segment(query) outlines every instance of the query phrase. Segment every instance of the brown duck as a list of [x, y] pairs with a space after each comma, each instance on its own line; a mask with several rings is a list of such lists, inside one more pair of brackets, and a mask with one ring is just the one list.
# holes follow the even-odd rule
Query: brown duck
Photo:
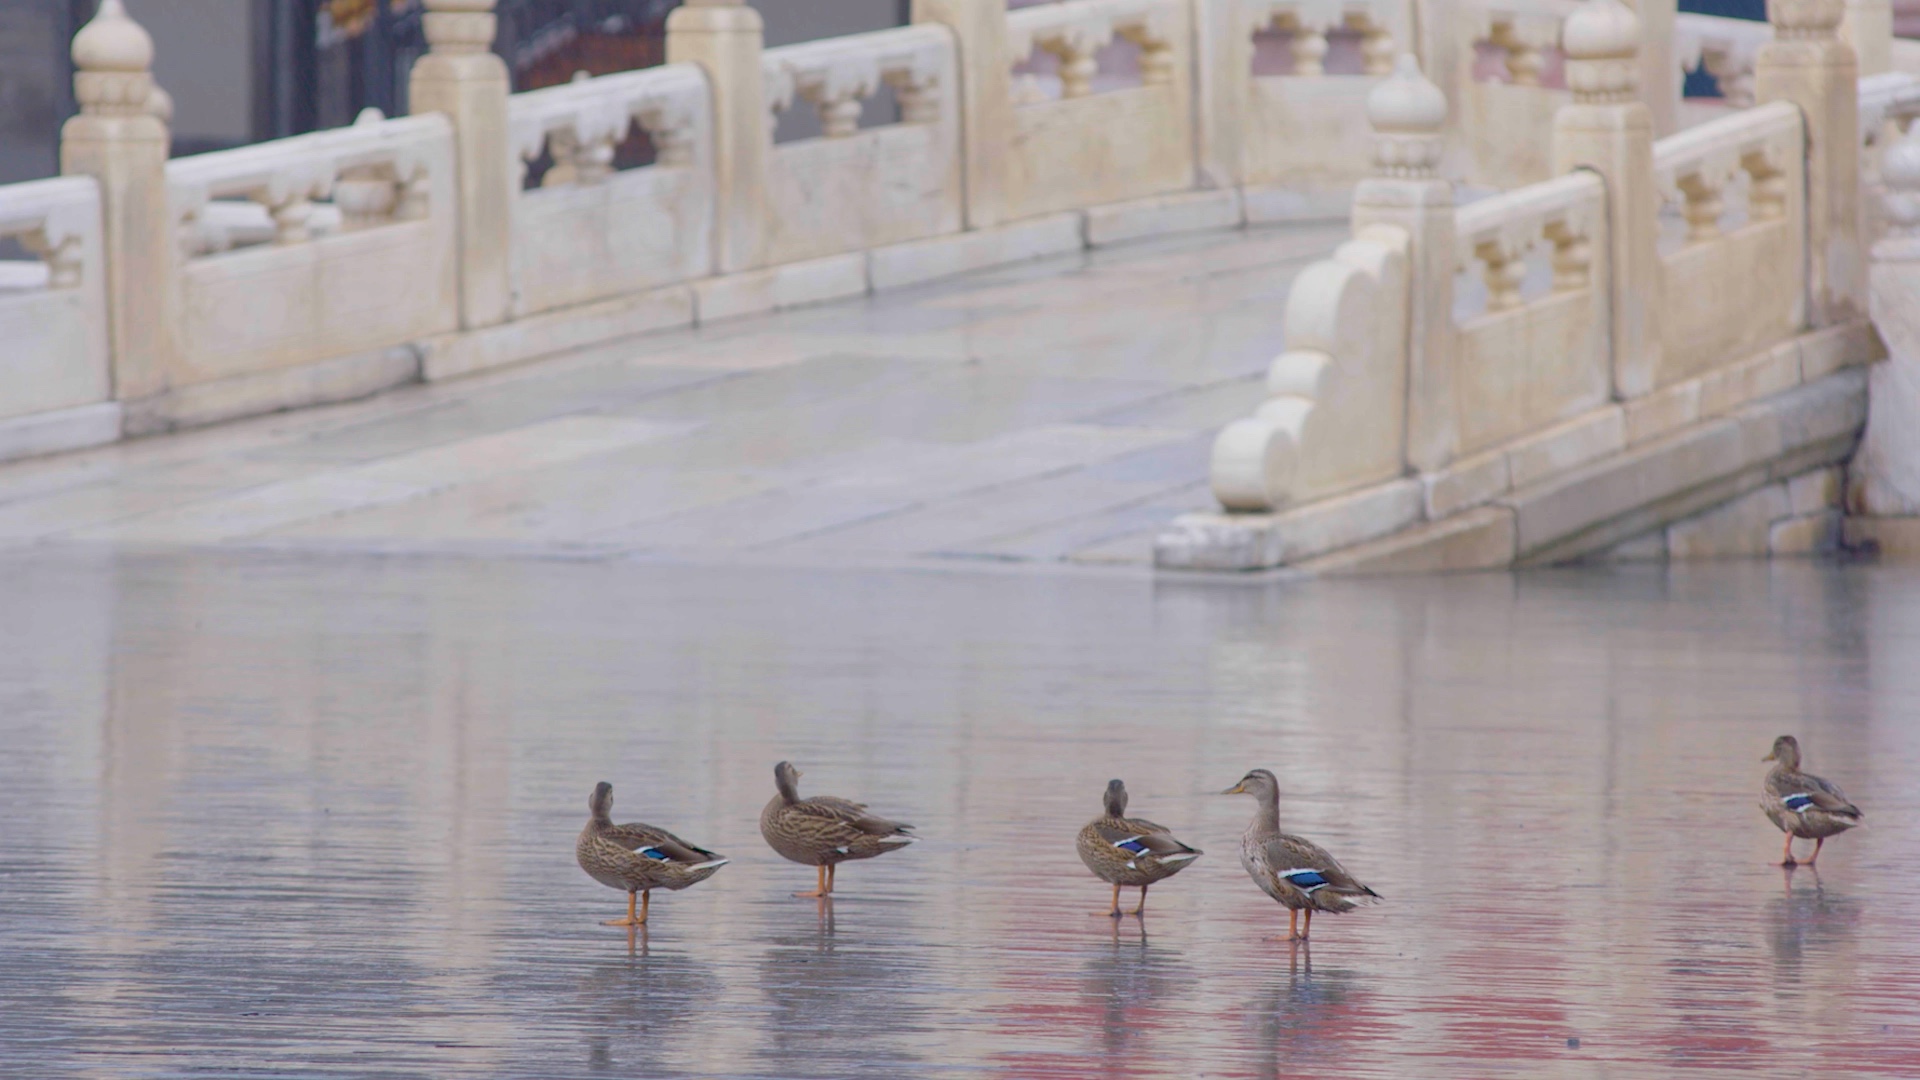
[[706, 879], [731, 860], [692, 845], [665, 831], [642, 823], [614, 824], [611, 819], [612, 785], [604, 781], [597, 784], [589, 800], [590, 819], [576, 841], [576, 859], [583, 870], [600, 883], [629, 892], [629, 911], [626, 919], [608, 921], [606, 925], [637, 927], [645, 924], [650, 891], [660, 887], [674, 892]]
[[817, 867], [817, 886], [814, 892], [794, 894], [803, 897], [826, 897], [832, 894], [834, 869], [840, 862], [870, 858], [914, 843], [918, 838], [909, 835], [912, 826], [879, 817], [869, 812], [865, 805], [833, 796], [799, 797], [796, 784], [801, 774], [790, 762], [783, 761], [774, 766], [777, 795], [763, 808], [759, 828], [771, 848], [788, 860]]
[[1178, 872], [1203, 853], [1175, 839], [1167, 828], [1145, 819], [1125, 817], [1129, 797], [1122, 780], [1111, 779], [1104, 793], [1104, 814], [1088, 823], [1078, 834], [1076, 845], [1079, 856], [1094, 875], [1113, 885], [1110, 918], [1121, 918], [1120, 891], [1123, 886], [1140, 888], [1140, 902], [1132, 914], [1142, 916], [1148, 887]]
[[1863, 814], [1836, 785], [1820, 777], [1800, 771], [1800, 750], [1795, 736], [1783, 735], [1775, 740], [1771, 753], [1761, 760], [1776, 762], [1765, 778], [1760, 806], [1765, 814], [1786, 834], [1782, 865], [1788, 867], [1797, 865], [1791, 849], [1795, 837], [1816, 839], [1816, 851], [1806, 860], [1809, 867], [1814, 865], [1825, 839], [1862, 824]]
[[[1223, 794], [1248, 794], [1257, 798], [1257, 810], [1243, 837], [1242, 866], [1262, 891], [1289, 910], [1289, 941], [1308, 939], [1313, 912], [1342, 913], [1353, 910], [1359, 903], [1380, 899], [1378, 894], [1352, 876], [1329, 853], [1307, 839], [1280, 831], [1277, 778], [1265, 769], [1253, 769]], [[1296, 929], [1296, 923], [1304, 910], [1306, 924]]]

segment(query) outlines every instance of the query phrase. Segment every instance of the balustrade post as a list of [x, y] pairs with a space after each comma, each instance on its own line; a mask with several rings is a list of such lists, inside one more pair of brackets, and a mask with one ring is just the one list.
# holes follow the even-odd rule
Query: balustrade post
[[716, 197], [714, 246], [719, 272], [727, 273], [756, 268], [766, 263], [766, 174], [773, 122], [765, 89], [763, 20], [756, 10], [737, 0], [688, 0], [667, 18], [667, 60], [671, 63], [691, 62], [702, 66], [710, 82], [714, 105], [713, 124]]
[[1893, 12], [1890, 0], [1845, 0], [1845, 10], [1838, 36], [1854, 49], [1860, 77], [1882, 74], [1892, 71], [1891, 44], [1893, 37]]
[[1800, 107], [1807, 125], [1808, 311], [1814, 326], [1832, 325], [1860, 318], [1865, 312], [1865, 273], [1859, 229], [1860, 146], [1856, 57], [1851, 47], [1837, 37], [1845, 0], [1771, 0], [1768, 11], [1776, 36], [1761, 48], [1756, 61], [1755, 91], [1758, 102], [1787, 101]]
[[65, 122], [61, 135], [61, 173], [91, 176], [99, 183], [102, 199], [108, 328], [114, 398], [124, 400], [148, 397], [168, 388], [173, 362], [177, 258], [165, 176], [171, 137], [165, 120], [169, 101], [152, 81], [153, 42], [147, 32], [129, 17], [121, 0], [102, 0], [96, 15], [74, 37], [71, 48], [79, 113]]
[[1869, 415], [1862, 444], [1853, 466], [1849, 510], [1880, 516], [1920, 515], [1920, 322], [1912, 314], [1920, 304], [1920, 126], [1906, 132], [1885, 150], [1880, 171], [1885, 193], [1886, 232], [1871, 250], [1869, 309], [1875, 327], [1887, 347], [1888, 359], [1869, 370]]
[[1375, 136], [1374, 175], [1356, 186], [1351, 220], [1356, 234], [1368, 225], [1389, 224], [1407, 230], [1411, 248], [1409, 272], [1407, 460], [1420, 471], [1438, 470], [1453, 459], [1459, 442], [1454, 385], [1453, 285], [1455, 266], [1454, 185], [1438, 176], [1438, 166], [1444, 153], [1447, 101], [1443, 92], [1423, 75], [1413, 53], [1402, 53], [1391, 76], [1378, 84], [1367, 97], [1367, 115]]
[[1620, 400], [1640, 396], [1654, 389], [1662, 353], [1657, 304], [1662, 273], [1657, 248], [1660, 195], [1653, 171], [1653, 128], [1649, 109], [1638, 96], [1640, 25], [1637, 17], [1617, 0], [1590, 0], [1564, 24], [1563, 39], [1568, 81], [1575, 101], [1556, 112], [1553, 134], [1553, 168], [1556, 175], [1582, 168], [1592, 169], [1605, 179], [1608, 203], [1610, 344], [1613, 395]]
[[954, 34], [957, 45], [965, 184], [965, 227], [977, 230], [1006, 220], [1005, 173], [1009, 141], [1013, 132], [1012, 65], [1018, 59], [1008, 53], [1006, 0], [912, 0], [912, 23], [936, 23], [947, 26]]
[[425, 0], [424, 29], [431, 50], [417, 59], [410, 72], [409, 99], [413, 114], [438, 112], [447, 116], [454, 130], [456, 164], [461, 326], [468, 329], [497, 324], [511, 317], [513, 302], [511, 274], [511, 218], [518, 172], [508, 146], [508, 98], [511, 83], [505, 63], [490, 50], [496, 33], [495, 0]]
[[1642, 99], [1648, 107], [1653, 134], [1656, 139], [1675, 133], [1679, 129], [1678, 114], [1683, 91], [1681, 74], [1675, 48], [1677, 0], [1632, 0], [1632, 6], [1640, 24], [1639, 58], [1640, 68], [1638, 80]]

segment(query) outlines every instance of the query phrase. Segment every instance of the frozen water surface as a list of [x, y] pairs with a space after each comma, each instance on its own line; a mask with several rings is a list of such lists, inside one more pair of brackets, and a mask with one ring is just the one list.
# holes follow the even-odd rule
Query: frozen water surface
[[[1748, 564], [1299, 586], [957, 569], [897, 571], [63, 549], [0, 557], [0, 1073], [22, 1076], [1059, 1077], [1920, 1075], [1920, 573], [1883, 568]], [[1280, 775], [1286, 824], [1324, 843], [1387, 898], [1378, 908], [1317, 921], [1311, 951], [1270, 940], [1286, 922], [1236, 865], [1250, 800], [1213, 795], [1256, 764]], [[803, 792], [851, 795], [919, 825], [923, 843], [843, 870], [831, 910], [788, 897], [813, 875], [770, 854], [755, 826], [779, 757], [801, 764]], [[657, 899], [646, 935], [599, 926], [625, 903], [573, 865], [588, 792], [602, 778], [616, 785], [615, 817], [668, 826], [735, 859], [709, 883]], [[1145, 920], [1095, 918], [1108, 894], [1078, 863], [1071, 842], [1111, 775], [1127, 779], [1135, 807], [1208, 853], [1152, 894]], [[1786, 731], [1868, 811], [1868, 825], [1829, 846], [1816, 873], [1771, 868], [1780, 840], [1755, 805], [1770, 739]]]

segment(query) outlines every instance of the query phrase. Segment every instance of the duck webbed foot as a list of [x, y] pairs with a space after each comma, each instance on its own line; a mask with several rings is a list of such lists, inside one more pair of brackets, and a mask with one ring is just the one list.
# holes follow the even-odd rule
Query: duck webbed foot
[[828, 876], [828, 868], [823, 865], [816, 867], [817, 873], [817, 885], [816, 890], [809, 892], [801, 892], [793, 894], [796, 898], [806, 898], [819, 899], [828, 897], [831, 893]]

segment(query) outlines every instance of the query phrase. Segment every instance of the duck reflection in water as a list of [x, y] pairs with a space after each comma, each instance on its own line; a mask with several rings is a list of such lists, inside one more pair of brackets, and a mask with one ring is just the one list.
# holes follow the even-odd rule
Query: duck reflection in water
[[1803, 960], [1818, 959], [1849, 940], [1861, 916], [1860, 905], [1852, 898], [1825, 888], [1816, 867], [1810, 864], [1782, 868], [1783, 894], [1770, 899], [1767, 924], [1771, 948], [1783, 978], [1797, 978]]
[[693, 1060], [677, 1064], [665, 1047], [698, 1045], [704, 1041], [686, 1034], [698, 1025], [708, 1005], [720, 997], [723, 983], [706, 961], [671, 946], [649, 950], [645, 927], [635, 927], [628, 941], [636, 951], [632, 958], [609, 959], [591, 967], [577, 985], [571, 1017], [592, 1017], [585, 1037], [587, 1063], [596, 1071], [632, 1072], [642, 1066], [648, 1076], [692, 1075], [699, 1065]]
[[1090, 1012], [1098, 1012], [1102, 1055], [1109, 1061], [1149, 1059], [1153, 1053], [1153, 1036], [1157, 1031], [1179, 1027], [1184, 1011], [1177, 1006], [1198, 983], [1194, 973], [1178, 952], [1150, 945], [1145, 930], [1123, 933], [1118, 923], [1113, 924], [1113, 940], [1085, 964], [1082, 993]]
[[1264, 1077], [1299, 1076], [1303, 1062], [1339, 1060], [1345, 1052], [1345, 1046], [1361, 1036], [1365, 1024], [1356, 1022], [1362, 996], [1348, 972], [1338, 969], [1315, 972], [1309, 943], [1303, 942], [1290, 952], [1286, 979], [1272, 983], [1254, 1004], [1248, 1026], [1259, 1065], [1252, 1075]]
[[[757, 983], [768, 1006], [764, 1071], [781, 1077], [914, 1076], [925, 1073], [909, 1041], [930, 1027], [922, 1001], [928, 996], [919, 974], [934, 967], [923, 935], [909, 923], [910, 906], [876, 901], [857, 905], [844, 925], [836, 919], [834, 899], [822, 896], [812, 924], [796, 923], [765, 938]], [[847, 1039], [850, 1030], [863, 1033], [859, 1039]]]

